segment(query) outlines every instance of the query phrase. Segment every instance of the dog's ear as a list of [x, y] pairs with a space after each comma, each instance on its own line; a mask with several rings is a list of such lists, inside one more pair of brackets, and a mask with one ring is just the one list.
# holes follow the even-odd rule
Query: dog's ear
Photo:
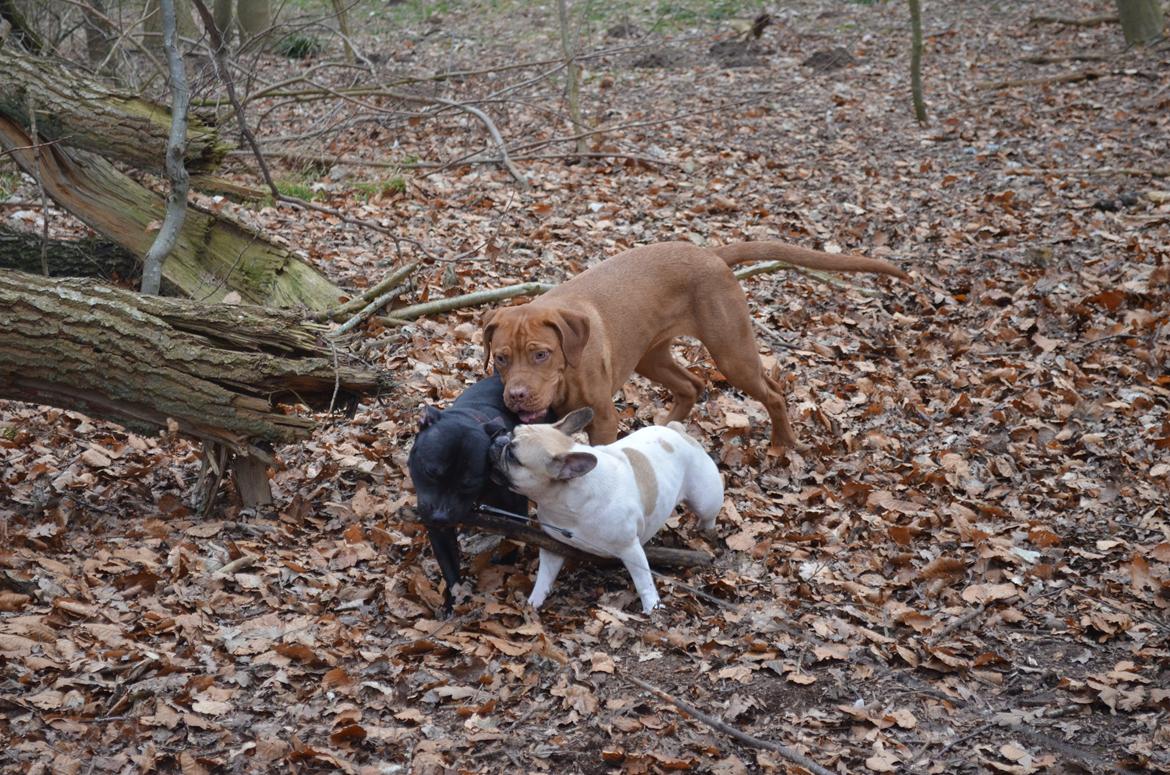
[[494, 439], [501, 434], [508, 432], [508, 427], [501, 419], [497, 417], [483, 424], [483, 428], [489, 439]]
[[592, 407], [583, 407], [571, 412], [552, 426], [566, 435], [571, 435], [582, 430], [593, 421], [594, 413]]
[[592, 452], [571, 452], [563, 455], [559, 455], [552, 458], [548, 465], [548, 472], [551, 477], [561, 481], [567, 481], [582, 476], [595, 468], [598, 462], [597, 458]]
[[422, 414], [419, 419], [418, 429], [420, 432], [437, 422], [441, 415], [441, 411], [433, 406], [427, 405], [424, 409]]
[[495, 309], [487, 312], [481, 319], [482, 337], [482, 341], [484, 352], [484, 365], [485, 373], [492, 363], [491, 341], [497, 326], [493, 320], [499, 310]]
[[573, 368], [577, 366], [590, 333], [590, 324], [587, 316], [574, 310], [559, 310], [552, 323], [557, 332], [567, 365]]

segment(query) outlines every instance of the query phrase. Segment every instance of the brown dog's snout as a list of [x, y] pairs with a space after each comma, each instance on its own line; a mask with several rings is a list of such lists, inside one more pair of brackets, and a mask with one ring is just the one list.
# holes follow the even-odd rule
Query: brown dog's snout
[[508, 388], [508, 397], [509, 401], [515, 404], [522, 404], [527, 401], [531, 394], [529, 388], [524, 385], [517, 385]]

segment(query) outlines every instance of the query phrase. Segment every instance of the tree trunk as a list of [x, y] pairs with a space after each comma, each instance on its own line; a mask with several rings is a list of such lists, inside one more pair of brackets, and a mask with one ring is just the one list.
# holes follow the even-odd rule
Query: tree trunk
[[[566, 65], [566, 95], [573, 135], [585, 130], [581, 115], [579, 82], [580, 64], [575, 58], [576, 50], [576, 33], [571, 27], [570, 18], [566, 0], [558, 0], [558, 12], [563, 54]], [[586, 137], [578, 137], [575, 144], [577, 154], [584, 154], [587, 150]]]
[[346, 62], [352, 65], [355, 61], [355, 53], [351, 41], [351, 36], [348, 18], [348, 10], [347, 5], [352, 0], [332, 0], [333, 9], [337, 19], [339, 31], [341, 35], [344, 49]]
[[105, 12], [104, 0], [87, 0], [87, 4], [81, 9], [85, 23], [85, 35], [87, 56], [89, 65], [94, 71], [109, 77], [114, 77], [116, 69], [112, 60], [113, 42], [117, 36], [110, 24]]
[[232, 39], [235, 18], [234, 7], [234, 0], [214, 0], [213, 9], [213, 20], [225, 44], [230, 43]]
[[161, 0], [164, 31], [164, 48], [167, 58], [170, 86], [172, 94], [171, 111], [171, 124], [166, 152], [165, 170], [170, 189], [166, 201], [164, 221], [143, 260], [141, 293], [158, 294], [161, 286], [163, 264], [173, 249], [186, 217], [188, 203], [189, 175], [183, 163], [190, 99], [187, 76], [176, 33], [175, 0]]
[[923, 46], [920, 0], [908, 0], [911, 22], [912, 39], [911, 54], [911, 77], [912, 97], [916, 120], [921, 124], [927, 124], [927, 114], [923, 94], [921, 74], [921, 62]]
[[[163, 172], [166, 146], [170, 127], [170, 111], [164, 106], [133, 96], [113, 93], [91, 78], [50, 60], [21, 53], [11, 46], [0, 47], [0, 115], [9, 118], [25, 128], [29, 127], [28, 94], [33, 94], [38, 114], [38, 133], [42, 139], [59, 141], [144, 170], [159, 173]], [[192, 116], [189, 123], [185, 164], [192, 173], [214, 170], [232, 146], [220, 139], [215, 128]]]
[[1159, 0], [1117, 0], [1117, 7], [1125, 39], [1128, 45], [1140, 45], [1151, 41], [1161, 36], [1164, 24], [1163, 14]]
[[[205, 301], [218, 301], [235, 290], [244, 302], [272, 306], [302, 306], [321, 311], [335, 306], [342, 292], [321, 274], [286, 249], [267, 240], [242, 225], [191, 205], [175, 246], [163, 269], [163, 276], [190, 297]], [[47, 194], [58, 204], [103, 235], [138, 256], [144, 256], [153, 242], [153, 232], [164, 216], [164, 199], [117, 170], [109, 161], [84, 151], [70, 151], [57, 144], [33, 148], [34, 143], [24, 131], [10, 120], [0, 117], [0, 144], [25, 171], [32, 173], [39, 155], [40, 172]]]
[[263, 48], [265, 44], [264, 39], [267, 35], [272, 25], [271, 5], [270, 0], [238, 0], [237, 7], [237, 19], [241, 34], [241, 44], [247, 46], [254, 46], [258, 45]]
[[27, 50], [39, 53], [46, 48], [44, 41], [28, 21], [22, 10], [15, 0], [0, 0], [0, 17], [7, 21], [12, 27], [11, 36]]
[[142, 295], [86, 280], [56, 280], [0, 269], [0, 398], [52, 405], [120, 423], [133, 431], [152, 434], [174, 422], [181, 433], [209, 444], [221, 444], [238, 454], [269, 458], [257, 443], [284, 444], [308, 437], [315, 425], [310, 418], [282, 412], [277, 403], [300, 404], [327, 410], [332, 402], [342, 405], [386, 385], [377, 373], [347, 365], [345, 357], [335, 370], [336, 352], [323, 338], [327, 328], [303, 321], [297, 313], [240, 305], [221, 305]]
[[[163, 53], [163, 26], [160, 0], [147, 0], [145, 14], [143, 21], [143, 31], [142, 41], [144, 45], [161, 57]], [[180, 37], [188, 40], [197, 39], [200, 35], [200, 30], [194, 19], [191, 0], [175, 0], [177, 21], [177, 32]]]

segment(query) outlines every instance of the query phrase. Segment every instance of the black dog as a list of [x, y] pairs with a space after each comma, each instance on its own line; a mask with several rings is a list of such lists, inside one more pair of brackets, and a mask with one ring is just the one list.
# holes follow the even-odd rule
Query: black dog
[[417, 496], [419, 518], [426, 525], [429, 539], [446, 585], [445, 604], [448, 611], [453, 601], [453, 587], [460, 582], [460, 554], [455, 524], [471, 513], [477, 504], [489, 505], [517, 514], [526, 515], [528, 502], [525, 496], [516, 494], [491, 479], [492, 467], [487, 454], [494, 435], [512, 430], [520, 420], [504, 406], [502, 379], [497, 375], [492, 375], [467, 388], [446, 411], [441, 411], [432, 406], [427, 406], [420, 421], [420, 429], [409, 454], [408, 467]]

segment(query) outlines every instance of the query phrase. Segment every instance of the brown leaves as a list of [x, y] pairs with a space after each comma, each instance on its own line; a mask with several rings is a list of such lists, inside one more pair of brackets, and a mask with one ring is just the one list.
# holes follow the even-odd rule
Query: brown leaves
[[[1164, 533], [1170, 428], [1166, 330], [1170, 230], [1164, 199], [1139, 197], [1123, 211], [1101, 212], [1092, 203], [1150, 187], [1119, 169], [1151, 165], [1170, 113], [1139, 98], [1167, 89], [1157, 52], [1126, 52], [1144, 87], [1122, 71], [1081, 86], [1019, 87], [1010, 97], [969, 99], [971, 76], [1024, 80], [1038, 72], [1012, 52], [1103, 46], [1112, 32], [1028, 26], [1013, 8], [938, 3], [938, 29], [963, 29], [989, 55], [976, 58], [950, 32], [932, 38], [937, 93], [953, 95], [935, 133], [906, 132], [901, 93], [865, 88], [903, 78], [896, 36], [905, 6], [843, 4], [768, 28], [759, 55], [767, 66], [736, 68], [684, 60], [632, 73], [620, 55], [595, 57], [581, 97], [590, 120], [612, 119], [598, 145], [659, 160], [653, 164], [591, 158], [519, 160], [533, 187], [520, 192], [491, 164], [404, 173], [405, 191], [380, 185], [381, 169], [346, 163], [299, 174], [335, 208], [391, 225], [400, 242], [280, 207], [243, 211], [248, 219], [305, 251], [346, 288], [370, 288], [399, 260], [423, 260], [409, 302], [534, 279], [557, 283], [626, 246], [671, 238], [716, 245], [739, 239], [775, 239], [891, 257], [917, 275], [910, 286], [862, 276], [819, 278], [787, 271], [744, 281], [766, 367], [784, 390], [805, 451], [767, 457], [760, 404], [730, 390], [702, 347], [680, 343], [676, 357], [709, 386], [687, 423], [720, 464], [728, 491], [713, 542], [682, 516], [656, 540], [716, 552], [713, 567], [668, 575], [736, 606], [727, 610], [659, 578], [665, 609], [642, 618], [623, 572], [568, 566], [539, 614], [525, 606], [535, 555], [510, 543], [466, 546], [470, 593], [447, 621], [424, 531], [397, 518], [413, 497], [403, 470], [421, 402], [448, 402], [483, 371], [477, 309], [356, 333], [352, 346], [392, 375], [396, 386], [349, 417], [320, 418], [321, 431], [303, 445], [274, 450], [274, 510], [242, 511], [229, 481], [205, 520], [190, 498], [201, 452], [172, 434], [147, 438], [63, 411], [8, 403], [0, 410], [0, 687], [19, 765], [80, 771], [101, 727], [99, 770], [524, 771], [723, 772], [785, 771], [772, 752], [730, 753], [724, 737], [622, 683], [619, 673], [644, 674], [750, 733], [791, 744], [834, 771], [1042, 771], [1165, 768], [1167, 693], [1158, 683], [1170, 597], [1170, 546]], [[378, 122], [355, 100], [258, 100], [261, 137], [311, 135], [312, 154], [439, 162], [483, 149], [479, 126], [370, 95]], [[374, 40], [392, 20], [387, 68], [446, 73], [547, 58], [545, 16], [525, 27], [481, 7], [444, 12], [440, 37], [413, 15], [373, 18], [358, 37]], [[553, 82], [539, 78], [485, 108], [513, 147], [558, 136]], [[842, 26], [870, 31], [855, 67], [826, 78], [775, 78], [809, 36], [834, 35]], [[636, 379], [619, 391], [624, 429], [665, 416], [669, 396]], [[447, 97], [471, 102], [534, 78], [535, 72], [470, 74], [442, 83]], [[301, 67], [263, 54], [253, 63], [259, 83], [283, 83]], [[314, 75], [333, 89], [370, 85], [359, 72], [322, 67]], [[665, 43], [673, 22], [633, 11], [650, 47]], [[766, 104], [719, 110], [729, 94], [767, 94]], [[687, 34], [718, 34], [699, 14]], [[677, 116], [679, 104], [714, 108], [699, 116]], [[588, 84], [607, 83], [601, 112]]]

